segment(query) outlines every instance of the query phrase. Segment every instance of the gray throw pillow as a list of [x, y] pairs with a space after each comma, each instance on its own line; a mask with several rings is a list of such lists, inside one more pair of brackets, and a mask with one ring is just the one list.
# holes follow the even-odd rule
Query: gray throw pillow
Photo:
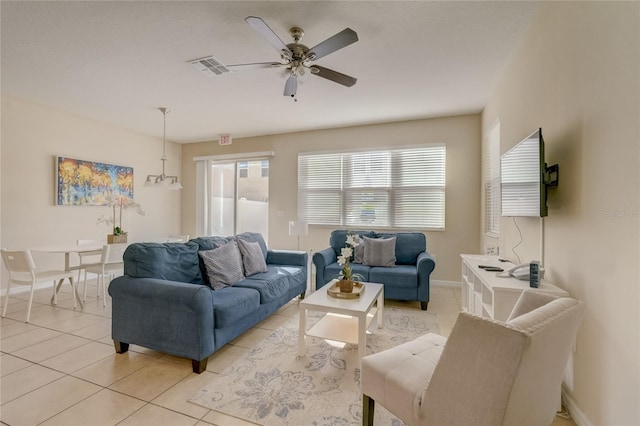
[[237, 240], [238, 246], [242, 255], [242, 260], [244, 267], [244, 274], [247, 276], [262, 272], [267, 272], [268, 270], [260, 244], [257, 242], [249, 242], [238, 238]]
[[363, 238], [359, 236], [356, 236], [356, 240], [359, 244], [354, 248], [354, 258], [353, 263], [361, 264], [364, 263], [364, 256], [365, 248]]
[[204, 262], [211, 285], [214, 290], [226, 287], [244, 279], [242, 259], [241, 254], [235, 241], [230, 241], [220, 247], [209, 250], [198, 252]]
[[364, 264], [369, 266], [396, 267], [395, 263], [396, 259], [395, 254], [396, 237], [376, 239], [369, 238], [365, 236], [364, 239]]

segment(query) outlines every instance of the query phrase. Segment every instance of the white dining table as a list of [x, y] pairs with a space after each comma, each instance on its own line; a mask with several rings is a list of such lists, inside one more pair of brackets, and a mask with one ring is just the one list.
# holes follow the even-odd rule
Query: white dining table
[[[59, 244], [47, 245], [31, 247], [30, 251], [34, 252], [49, 253], [53, 254], [60, 253], [65, 253], [65, 271], [69, 271], [79, 269], [77, 266], [72, 267], [70, 263], [70, 257], [71, 253], [90, 253], [95, 252], [96, 255], [100, 254], [103, 247], [103, 243], [89, 243], [85, 244], [65, 243]], [[70, 282], [74, 293], [74, 309], [76, 306], [76, 301], [83, 309], [83, 303], [77, 292], [76, 287], [73, 282], [73, 278], [70, 278]], [[57, 294], [65, 279], [60, 279], [55, 290]]]

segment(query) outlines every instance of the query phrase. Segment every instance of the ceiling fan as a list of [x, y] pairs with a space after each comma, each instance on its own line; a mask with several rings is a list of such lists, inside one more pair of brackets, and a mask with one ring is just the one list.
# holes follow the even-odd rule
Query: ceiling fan
[[[343, 30], [313, 47], [309, 48], [300, 42], [304, 32], [300, 27], [291, 27], [290, 32], [294, 42], [286, 45], [273, 30], [259, 17], [250, 16], [244, 19], [249, 25], [278, 51], [280, 55], [281, 62], [265, 62], [229, 65], [221, 65], [229, 70], [239, 70], [261, 68], [286, 67], [288, 77], [285, 84], [284, 96], [296, 97], [298, 76], [302, 76], [308, 70], [313, 74], [345, 86], [350, 87], [356, 83], [357, 79], [322, 66], [316, 65], [315, 61], [323, 57], [358, 41], [357, 33], [349, 28]], [[204, 59], [214, 59], [209, 57]], [[204, 66], [200, 62], [199, 66]]]

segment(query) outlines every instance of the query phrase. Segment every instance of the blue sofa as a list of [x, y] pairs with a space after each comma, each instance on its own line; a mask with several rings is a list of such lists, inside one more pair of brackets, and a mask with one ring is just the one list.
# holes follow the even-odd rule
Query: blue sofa
[[[307, 253], [300, 252], [268, 250], [261, 234], [246, 233], [231, 237], [206, 237], [193, 239], [186, 243], [132, 243], [124, 253], [124, 276], [116, 278], [110, 283], [109, 292], [112, 298], [112, 336], [117, 353], [127, 352], [130, 343], [182, 357], [191, 358], [194, 373], [200, 373], [206, 369], [208, 357], [227, 343], [264, 319], [296, 296], [304, 297], [307, 285]], [[209, 285], [206, 269], [198, 252], [220, 247], [235, 238], [259, 243], [267, 264], [267, 272], [256, 273], [230, 286], [214, 290]]]
[[397, 233], [388, 233], [369, 231], [358, 231], [334, 230], [330, 237], [330, 247], [314, 254], [313, 261], [316, 270], [315, 281], [318, 289], [338, 276], [342, 268], [337, 262], [337, 258], [345, 245], [348, 231], [362, 237], [366, 237], [375, 239], [396, 237], [395, 252], [396, 261], [394, 267], [370, 266], [363, 264], [350, 262], [353, 273], [360, 274], [365, 282], [383, 283], [385, 298], [412, 301], [420, 301], [422, 311], [428, 308], [430, 285], [430, 274], [435, 268], [435, 259], [426, 251], [426, 238], [424, 234], [415, 232]]

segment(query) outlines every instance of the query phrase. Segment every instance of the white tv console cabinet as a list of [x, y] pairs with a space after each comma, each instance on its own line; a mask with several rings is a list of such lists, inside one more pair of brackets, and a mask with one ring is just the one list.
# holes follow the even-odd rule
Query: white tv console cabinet
[[496, 272], [492, 272], [479, 268], [479, 264], [499, 267], [506, 270], [516, 265], [508, 262], [500, 262], [496, 256], [462, 254], [462, 285], [461, 290], [462, 306], [465, 312], [484, 317], [502, 321], [506, 321], [520, 295], [523, 291], [530, 290], [548, 293], [562, 297], [567, 297], [569, 293], [542, 279], [538, 288], [531, 288], [528, 281], [519, 280], [515, 278], [505, 278], [496, 276]]

